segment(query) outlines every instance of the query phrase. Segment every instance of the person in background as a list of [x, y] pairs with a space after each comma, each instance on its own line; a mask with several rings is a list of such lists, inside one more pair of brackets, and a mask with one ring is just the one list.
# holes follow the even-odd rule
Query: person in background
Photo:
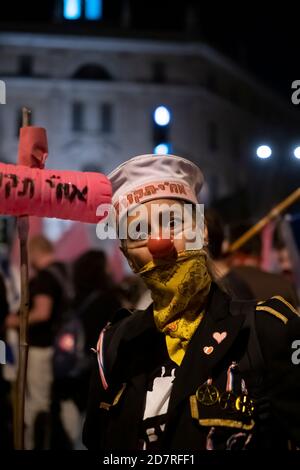
[[277, 239], [274, 245], [275, 251], [277, 255], [277, 259], [278, 265], [280, 272], [287, 280], [293, 284], [295, 282], [293, 268], [289, 251], [288, 250], [284, 243], [278, 240]]
[[[88, 359], [82, 368], [79, 360], [75, 365], [72, 373], [66, 373], [55, 379], [53, 390], [53, 413], [57, 428], [56, 437], [52, 444], [55, 449], [80, 449], [82, 426], [82, 420], [85, 413], [88, 394], [90, 370], [92, 355], [91, 349], [96, 347], [100, 331], [104, 328], [118, 310], [122, 307], [121, 296], [121, 291], [115, 286], [108, 270], [106, 255], [102, 250], [90, 250], [79, 257], [73, 264], [73, 279], [74, 297], [70, 311], [71, 317], [76, 318], [76, 326], [73, 330], [75, 336], [83, 338], [84, 342], [84, 349], [78, 356], [84, 356]], [[72, 322], [72, 318], [69, 318], [69, 326]]]
[[[41, 234], [32, 238], [29, 242], [29, 262], [34, 274], [29, 284], [30, 300], [29, 323], [28, 335], [29, 347], [27, 378], [27, 392], [25, 404], [25, 449], [47, 448], [49, 436], [48, 430], [49, 416], [51, 401], [51, 393], [53, 378], [52, 366], [53, 344], [55, 326], [63, 309], [63, 305], [65, 301], [64, 282], [66, 278], [65, 266], [55, 260], [54, 248], [50, 241]], [[6, 327], [19, 327], [19, 315], [12, 314], [7, 317]]]
[[[0, 410], [1, 408], [0, 417], [0, 450], [8, 449], [12, 447], [11, 438], [10, 425], [11, 411], [11, 407], [9, 401], [9, 386], [8, 382], [4, 378], [2, 372], [2, 367], [0, 364]], [[5, 283], [0, 273], [0, 335], [1, 345], [5, 344], [5, 321], [9, 311], [8, 303], [7, 301]], [[6, 348], [1, 347], [1, 352], [6, 352]]]
[[121, 284], [121, 288], [123, 293], [123, 306], [129, 310], [133, 309], [136, 310], [142, 310], [148, 307], [152, 302], [151, 293], [141, 278], [135, 275], [127, 275], [123, 280]]
[[87, 350], [95, 346], [98, 339], [99, 329], [102, 329], [121, 306], [121, 292], [114, 283], [108, 269], [106, 256], [104, 252], [99, 250], [90, 250], [78, 258], [73, 265], [73, 272], [75, 295], [74, 305], [79, 305], [94, 293], [92, 300], [87, 306], [82, 317], [85, 333]]
[[[234, 254], [232, 258], [232, 272], [240, 277], [248, 286], [257, 300], [263, 300], [275, 296], [284, 297], [295, 309], [299, 304], [297, 294], [294, 287], [288, 279], [282, 274], [272, 273], [264, 271], [260, 268], [261, 262], [261, 240], [259, 235], [256, 235], [243, 245]], [[231, 237], [232, 241], [237, 239], [250, 228], [247, 224], [240, 224], [231, 228]]]
[[209, 240], [208, 243], [208, 249], [212, 262], [212, 266], [214, 273], [220, 284], [229, 295], [234, 299], [253, 299], [254, 295], [250, 288], [247, 284], [235, 271], [230, 269], [230, 258], [224, 254], [226, 244], [222, 219], [216, 211], [212, 209], [205, 209], [205, 219], [207, 227]]

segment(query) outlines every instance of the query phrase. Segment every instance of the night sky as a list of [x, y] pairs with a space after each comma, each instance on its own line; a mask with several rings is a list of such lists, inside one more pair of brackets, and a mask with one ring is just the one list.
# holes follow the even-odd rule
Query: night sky
[[[129, 0], [132, 7], [132, 27], [140, 35], [144, 34], [150, 38], [152, 33], [163, 32], [171, 37], [183, 35], [184, 27], [184, 11], [189, 2], [194, 5], [196, 16], [196, 34], [190, 39], [199, 39], [215, 47], [222, 52], [231, 57], [243, 67], [265, 83], [269, 87], [281, 93], [286, 99], [290, 100], [292, 80], [300, 79], [299, 63], [300, 64], [299, 30], [300, 22], [297, 12], [291, 7], [282, 5], [263, 8], [261, 4], [256, 5], [252, 2], [241, 2], [230, 9], [228, 1], [225, 7], [219, 6], [219, 2], [211, 2], [211, 8], [199, 1], [157, 0]], [[2, 29], [21, 27], [30, 30], [31, 26], [37, 27], [44, 24], [51, 25], [54, 15], [56, 0], [44, 0], [37, 2], [33, 0], [29, 0], [25, 2], [7, 2], [5, 9], [1, 14]], [[121, 6], [121, 0], [104, 0], [104, 11], [105, 23], [97, 26], [102, 32], [116, 30], [120, 16]]]

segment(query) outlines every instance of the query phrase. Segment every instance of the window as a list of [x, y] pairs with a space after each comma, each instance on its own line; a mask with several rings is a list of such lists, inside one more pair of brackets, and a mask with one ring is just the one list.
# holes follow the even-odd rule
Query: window
[[74, 102], [72, 108], [72, 127], [73, 131], [78, 132], [83, 131], [84, 129], [84, 104], [80, 102]]
[[112, 77], [113, 78], [108, 70], [102, 66], [97, 64], [86, 64], [81, 66], [76, 70], [72, 76], [73, 79], [86, 80], [112, 80]]
[[106, 133], [110, 133], [112, 132], [113, 124], [113, 108], [111, 104], [109, 103], [102, 103], [100, 106], [99, 115], [100, 113], [100, 128], [101, 132]]
[[25, 55], [27, 56], [20, 56], [19, 61], [19, 75], [24, 76], [31, 76], [32, 74], [32, 67], [33, 61], [32, 63], [32, 58], [33, 57]]
[[153, 82], [158, 83], [165, 83], [166, 79], [165, 70], [165, 64], [161, 62], [155, 62], [153, 65]]
[[219, 146], [218, 137], [218, 128], [216, 122], [212, 121], [211, 120], [208, 124], [208, 146], [209, 150], [213, 152], [218, 150]]

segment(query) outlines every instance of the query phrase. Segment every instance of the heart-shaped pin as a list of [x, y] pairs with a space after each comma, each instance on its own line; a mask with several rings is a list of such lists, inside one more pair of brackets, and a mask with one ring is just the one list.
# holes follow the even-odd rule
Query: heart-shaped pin
[[178, 327], [177, 322], [173, 322], [169, 324], [168, 327], [169, 331], [173, 331], [173, 332], [177, 330]]
[[217, 342], [219, 345], [227, 336], [227, 332], [225, 331], [221, 333], [219, 332], [215, 332], [213, 333], [213, 337]]
[[214, 348], [213, 346], [205, 346], [203, 349], [204, 353], [208, 355], [209, 355], [213, 352]]

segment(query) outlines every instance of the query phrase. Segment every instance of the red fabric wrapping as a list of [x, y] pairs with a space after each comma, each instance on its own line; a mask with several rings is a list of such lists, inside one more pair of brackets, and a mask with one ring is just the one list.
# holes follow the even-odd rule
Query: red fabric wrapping
[[18, 164], [33, 168], [38, 168], [43, 169], [45, 165], [45, 162], [48, 156], [48, 146], [46, 130], [43, 128], [30, 126], [20, 128], [19, 144], [18, 155]]

